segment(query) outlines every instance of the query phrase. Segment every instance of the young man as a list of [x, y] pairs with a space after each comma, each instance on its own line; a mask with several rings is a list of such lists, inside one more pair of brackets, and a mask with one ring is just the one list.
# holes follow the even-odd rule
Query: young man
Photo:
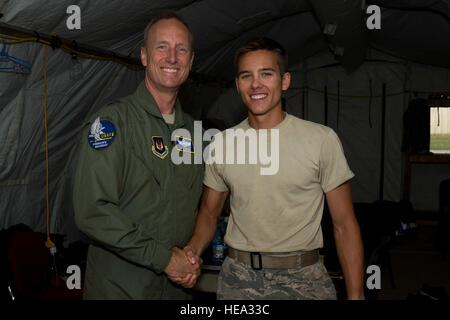
[[[217, 294], [219, 299], [336, 299], [335, 288], [324, 266], [319, 260], [318, 249], [323, 246], [321, 221], [325, 197], [331, 212], [338, 254], [343, 271], [349, 299], [363, 299], [363, 251], [359, 227], [354, 215], [349, 181], [354, 176], [348, 166], [338, 137], [330, 128], [300, 119], [282, 111], [282, 91], [288, 89], [291, 75], [287, 71], [287, 57], [283, 48], [274, 40], [259, 38], [248, 42], [237, 51], [235, 62], [237, 68], [236, 87], [248, 110], [248, 118], [235, 127], [216, 136], [211, 146], [213, 150], [221, 147], [216, 141], [223, 141], [237, 129], [256, 132], [259, 147], [266, 143], [267, 150], [279, 153], [279, 165], [277, 172], [271, 175], [262, 175], [261, 170], [265, 165], [260, 161], [256, 164], [222, 164], [214, 161], [206, 167], [204, 182], [205, 187], [194, 233], [185, 250], [190, 251], [188, 255], [194, 261], [209, 244], [215, 232], [217, 221], [226, 197], [230, 192], [231, 210], [225, 241], [230, 248], [219, 275]], [[196, 276], [174, 279], [187, 288], [195, 283]], [[271, 134], [263, 135], [264, 129], [278, 132], [279, 139], [263, 140]], [[231, 152], [230, 148], [224, 148], [223, 153]], [[246, 160], [251, 155], [247, 147]], [[211, 154], [218, 155], [217, 149]]]
[[178, 89], [187, 78], [193, 61], [192, 35], [186, 23], [174, 12], [167, 12], [153, 20], [145, 30], [144, 45], [141, 49], [141, 58], [145, 71], [145, 80], [140, 84], [135, 93], [111, 105], [106, 106], [96, 113], [83, 131], [79, 161], [74, 190], [75, 220], [80, 230], [92, 239], [88, 254], [84, 290], [84, 299], [186, 299], [190, 297], [190, 293], [169, 281], [167, 276], [183, 276], [187, 273], [200, 274], [199, 263], [190, 264], [184, 252], [176, 248], [185, 246], [193, 231], [202, 187], [203, 169], [202, 165], [175, 165], [171, 160], [172, 149], [177, 147], [171, 140], [171, 133], [178, 128], [184, 128], [193, 133], [193, 119], [183, 112], [177, 98]]

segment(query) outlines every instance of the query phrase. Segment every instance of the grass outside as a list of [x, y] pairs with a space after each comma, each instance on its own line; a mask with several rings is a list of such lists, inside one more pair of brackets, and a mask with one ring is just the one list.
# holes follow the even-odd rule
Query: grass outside
[[450, 135], [430, 135], [430, 150], [450, 150]]

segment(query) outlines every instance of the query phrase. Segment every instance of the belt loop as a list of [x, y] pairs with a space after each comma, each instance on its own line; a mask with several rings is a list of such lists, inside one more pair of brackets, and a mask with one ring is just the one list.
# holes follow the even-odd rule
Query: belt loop
[[[257, 252], [250, 252], [250, 260], [252, 269], [257, 270], [262, 270], [262, 261], [261, 254]], [[256, 268], [254, 265], [254, 256], [255, 254], [258, 258], [258, 265], [260, 265]]]
[[298, 254], [297, 257], [297, 267], [300, 268], [301, 268], [302, 262], [302, 254]]

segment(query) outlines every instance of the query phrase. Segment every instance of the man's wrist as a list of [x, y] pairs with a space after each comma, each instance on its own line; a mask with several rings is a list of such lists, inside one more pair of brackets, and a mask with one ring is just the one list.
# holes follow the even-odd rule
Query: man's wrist
[[184, 250], [186, 251], [190, 251], [189, 250], [193, 252], [194, 254], [198, 256], [200, 255], [200, 251], [194, 244], [190, 243], [189, 243], [185, 246]]
[[365, 300], [364, 292], [357, 292], [355, 293], [350, 293], [347, 295], [347, 299], [350, 300]]
[[172, 250], [166, 247], [161, 245], [157, 245], [155, 249], [155, 252], [154, 257], [152, 261], [152, 265], [150, 267], [152, 270], [159, 274], [166, 271], [166, 270], [170, 263], [172, 259]]

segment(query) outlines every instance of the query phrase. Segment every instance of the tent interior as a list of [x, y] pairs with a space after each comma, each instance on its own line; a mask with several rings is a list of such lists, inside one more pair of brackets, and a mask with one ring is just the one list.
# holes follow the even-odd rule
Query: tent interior
[[[405, 124], [407, 111], [416, 101], [431, 110], [445, 110], [450, 104], [450, 0], [334, 0], [324, 1], [290, 0], [269, 1], [167, 0], [87, 1], [65, 0], [0, 0], [0, 230], [23, 223], [34, 231], [63, 236], [63, 246], [88, 241], [75, 226], [72, 199], [73, 176], [76, 169], [80, 131], [86, 118], [103, 106], [132, 93], [144, 77], [139, 55], [145, 27], [156, 14], [165, 9], [175, 10], [189, 23], [194, 35], [194, 63], [188, 80], [181, 89], [179, 95], [184, 110], [197, 120], [212, 123], [223, 129], [236, 125], [246, 117], [246, 109], [235, 89], [233, 60], [236, 49], [250, 37], [263, 36], [275, 39], [285, 47], [289, 56], [290, 88], [283, 93], [286, 111], [300, 118], [329, 126], [338, 134], [354, 177], [351, 181], [353, 201], [359, 203], [400, 206], [394, 210], [397, 235], [412, 233], [421, 225], [438, 227], [441, 205], [439, 188], [442, 181], [450, 178], [450, 155], [411, 147], [418, 136], [420, 121]], [[68, 8], [73, 4], [79, 7], [79, 27], [69, 27], [74, 15]], [[410, 204], [412, 214], [399, 215], [405, 203]], [[450, 280], [448, 275], [440, 284], [450, 288]], [[446, 114], [440, 117], [441, 125], [445, 123]]]

